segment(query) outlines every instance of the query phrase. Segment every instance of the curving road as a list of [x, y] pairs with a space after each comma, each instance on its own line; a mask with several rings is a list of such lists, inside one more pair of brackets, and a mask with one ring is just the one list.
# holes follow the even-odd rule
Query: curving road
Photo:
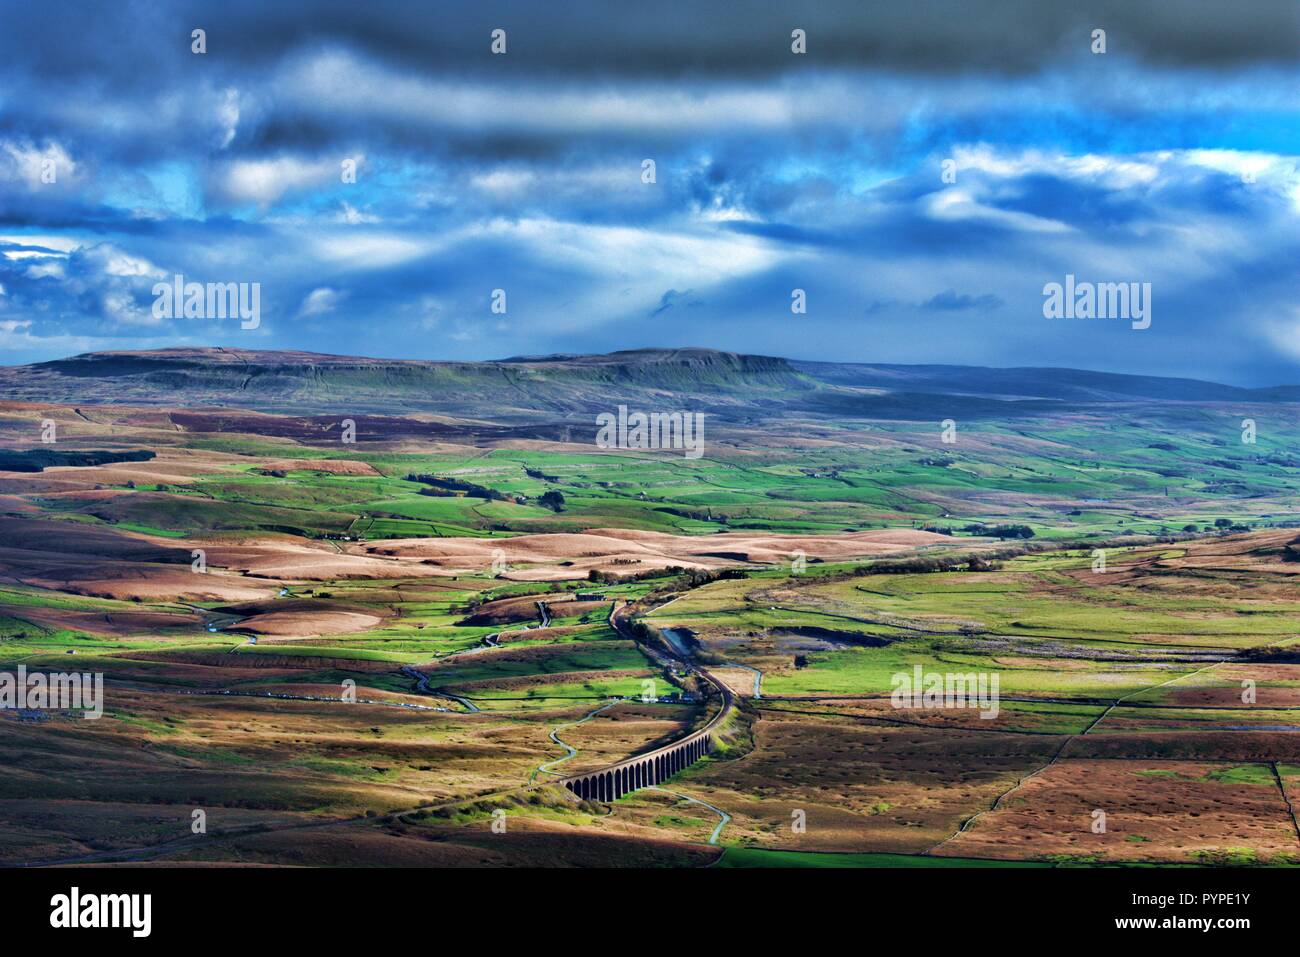
[[410, 666], [402, 666], [401, 671], [409, 677], [415, 679], [417, 683], [416, 688], [417, 692], [454, 701], [462, 705], [471, 713], [477, 713], [481, 710], [468, 699], [442, 690], [435, 690], [429, 687], [429, 676]]
[[731, 820], [731, 816], [725, 811], [711, 804], [688, 795], [673, 791], [657, 786], [648, 786], [646, 790], [655, 790], [689, 802], [703, 806], [719, 815], [720, 821], [711, 834], [708, 843], [712, 845], [716, 845], [720, 834], [723, 829]]
[[[517, 794], [522, 790], [518, 785], [486, 794], [464, 795], [442, 801], [423, 804], [371, 818], [361, 815], [323, 820], [249, 824], [214, 830], [204, 835], [187, 834], [182, 837], [147, 845], [90, 852], [86, 854], [18, 862], [9, 865], [23, 868], [145, 861], [176, 851], [209, 846], [256, 834], [315, 830], [354, 826], [371, 827], [377, 823], [405, 821], [410, 815], [460, 807], [469, 800], [490, 801]], [[707, 672], [686, 662], [673, 662], [686, 670], [695, 672], [718, 689], [723, 698], [722, 708], [704, 728], [678, 741], [632, 760], [644, 760], [711, 731], [733, 710], [734, 702], [730, 689]], [[622, 620], [631, 613], [624, 608], [621, 616], [616, 609], [611, 612], [610, 623], [621, 634], [635, 641], [628, 622]], [[428, 688], [428, 677], [410, 666], [404, 666], [401, 671], [416, 680], [418, 689], [432, 696], [445, 696]], [[713, 844], [730, 817], [725, 811], [686, 795], [676, 795], [685, 799], [708, 807], [723, 818], [709, 840]], [[652, 650], [641, 646], [653, 660], [664, 662], [665, 658]], [[373, 702], [398, 707], [420, 707], [397, 703]], [[471, 702], [455, 698], [472, 710], [478, 710]]]
[[559, 774], [550, 770], [554, 766], [570, 759], [578, 753], [577, 749], [566, 743], [558, 737], [558, 732], [564, 729], [578, 726], [591, 720], [598, 714], [618, 703], [623, 699], [614, 698], [596, 708], [579, 720], [560, 725], [550, 731], [549, 738], [556, 744], [566, 749], [567, 753], [559, 758], [539, 765], [533, 772], [529, 779], [530, 783], [534, 780], [539, 773]]

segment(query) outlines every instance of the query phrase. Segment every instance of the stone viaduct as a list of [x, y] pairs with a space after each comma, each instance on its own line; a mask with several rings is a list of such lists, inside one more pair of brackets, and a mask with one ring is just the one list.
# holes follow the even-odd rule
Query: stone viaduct
[[[734, 705], [733, 693], [727, 685], [700, 667], [685, 665], [714, 687], [720, 693], [722, 705], [717, 714], [703, 727], [678, 740], [646, 753], [634, 756], [600, 769], [575, 774], [562, 778], [559, 782], [581, 799], [598, 801], [612, 801], [641, 788], [662, 783], [710, 753], [714, 747], [713, 736], [718, 727], [731, 712]], [[633, 638], [624, 617], [616, 611], [610, 615], [610, 623], [621, 633]]]
[[588, 800], [611, 801], [640, 788], [661, 783], [702, 758], [712, 750], [711, 728], [700, 730], [681, 740], [647, 753], [598, 770], [575, 775], [562, 779], [561, 783], [580, 798]]

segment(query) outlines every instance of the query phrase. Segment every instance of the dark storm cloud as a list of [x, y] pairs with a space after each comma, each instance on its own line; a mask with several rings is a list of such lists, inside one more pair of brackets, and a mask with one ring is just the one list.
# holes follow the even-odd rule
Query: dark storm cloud
[[[1250, 379], [1281, 377], [1300, 355], [1300, 318], [1292, 306], [1297, 251], [1300, 4], [1182, 2], [596, 3], [128, 2], [6, 5], [0, 13], [0, 345], [42, 359], [74, 350], [177, 341], [457, 358], [688, 344], [818, 358], [1115, 366]], [[1149, 335], [1044, 323], [1040, 289], [1069, 272], [1097, 280], [1154, 280], [1157, 317]], [[247, 336], [227, 326], [154, 322], [148, 311], [152, 282], [178, 272], [198, 281], [259, 281], [265, 322]], [[487, 52], [492, 27], [508, 29], [508, 55]], [[791, 289], [807, 290], [808, 315], [789, 316]], [[494, 288], [509, 291], [508, 317], [487, 310]], [[1107, 56], [1087, 51], [1092, 28], [1107, 30]], [[792, 28], [808, 30], [808, 55], [790, 54]], [[206, 29], [208, 53], [190, 53], [190, 29]], [[57, 160], [58, 183], [40, 181], [43, 161]], [[342, 160], [359, 162], [355, 184], [340, 179]], [[655, 181], [642, 181], [643, 160], [656, 162]]]
[[[324, 0], [300, 5], [255, 0], [104, 3], [8, 4], [0, 60], [46, 76], [91, 75], [116, 88], [148, 89], [167, 75], [197, 67], [183, 56], [191, 27], [204, 27], [209, 37], [208, 70], [273, 64], [292, 50], [342, 42], [411, 72], [431, 74], [482, 69], [618, 75], [754, 74], [804, 68], [790, 59], [790, 31], [796, 27], [808, 31], [809, 62], [825, 67], [858, 67], [943, 73], [965, 70], [1034, 71], [1087, 44], [1090, 29], [1105, 27], [1114, 52], [1164, 66], [1226, 67], [1300, 58], [1300, 8], [1287, 0], [1144, 2], [1114, 0], [1050, 3], [1039, 0], [925, 0], [865, 3], [856, 0], [780, 3], [769, 0], [678, 0], [651, 3], [565, 2], [358, 3], [353, 0]], [[489, 65], [484, 55], [490, 30], [506, 27], [510, 42], [509, 56]]]

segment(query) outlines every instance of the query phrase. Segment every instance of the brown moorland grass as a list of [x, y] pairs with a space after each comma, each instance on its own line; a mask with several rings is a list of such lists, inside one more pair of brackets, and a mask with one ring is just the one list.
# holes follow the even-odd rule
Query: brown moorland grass
[[158, 858], [162, 862], [188, 862], [218, 859], [253, 864], [277, 864], [295, 866], [518, 867], [697, 867], [709, 864], [718, 856], [718, 850], [667, 835], [661, 828], [623, 824], [595, 831], [583, 826], [584, 818], [552, 819], [508, 814], [504, 833], [493, 833], [489, 817], [458, 825], [424, 822], [416, 825], [384, 822], [361, 822], [343, 827], [307, 829], [251, 835], [224, 842], [220, 848], [191, 848]]
[[[1012, 796], [937, 851], [941, 855], [1011, 859], [1062, 856], [1109, 861], [1134, 860], [1191, 863], [1207, 862], [1247, 847], [1260, 862], [1300, 861], [1300, 841], [1279, 789], [1266, 768], [1256, 766], [1254, 779], [1223, 778], [1238, 766], [1224, 763], [1063, 760], [1025, 782]], [[1105, 812], [1105, 833], [1093, 831], [1094, 811]]]
[[[139, 693], [120, 687], [111, 692], [105, 717], [98, 721], [57, 717], [38, 722], [0, 720], [0, 758], [8, 769], [0, 784], [0, 831], [10, 830], [5, 808], [26, 802], [11, 823], [16, 832], [47, 834], [38, 850], [19, 853], [11, 841], [7, 860], [71, 856], [81, 848], [129, 845], [128, 835], [114, 837], [113, 822], [119, 810], [155, 808], [160, 819], [187, 822], [192, 808], [204, 807], [215, 830], [227, 809], [339, 819], [459, 799], [519, 786], [535, 768], [546, 718], [438, 713], [370, 705], [234, 697]], [[104, 814], [58, 810], [64, 802], [94, 803]], [[35, 811], [43, 804], [51, 810], [45, 820]]]
[[[952, 734], [933, 730], [885, 726], [871, 727], [839, 717], [764, 714], [754, 727], [754, 750], [734, 759], [708, 761], [673, 781], [672, 789], [693, 795], [725, 809], [734, 818], [724, 838], [755, 846], [795, 850], [920, 853], [951, 834], [965, 817], [986, 806], [1020, 777], [1046, 762], [1059, 742], [1050, 737], [991, 734]], [[797, 834], [791, 826], [795, 810], [805, 812], [807, 832]]]
[[[564, 775], [594, 769], [652, 749], [684, 734], [701, 719], [700, 709], [675, 705], [652, 705], [627, 700], [602, 711], [585, 723], [560, 728], [557, 733], [560, 738], [579, 752], [576, 756], [553, 768]], [[580, 708], [568, 710], [566, 718], [562, 720], [556, 715], [556, 725], [578, 720], [592, 709], [585, 705]], [[554, 758], [562, 756], [566, 752], [547, 741]]]

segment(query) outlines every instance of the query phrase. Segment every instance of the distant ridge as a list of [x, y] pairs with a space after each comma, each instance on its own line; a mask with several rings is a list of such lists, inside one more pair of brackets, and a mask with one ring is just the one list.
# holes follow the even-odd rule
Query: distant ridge
[[0, 367], [0, 398], [11, 401], [233, 407], [296, 412], [349, 410], [377, 414], [421, 412], [500, 421], [532, 421], [598, 413], [621, 403], [646, 409], [695, 409], [739, 422], [788, 415], [916, 420], [960, 414], [967, 418], [1006, 417], [1119, 403], [1268, 403], [1300, 401], [1300, 386], [1248, 389], [1192, 379], [1129, 375], [1056, 368], [1011, 368], [811, 362], [698, 348], [640, 349], [608, 353], [519, 356], [489, 361], [447, 361], [373, 358], [292, 351], [183, 347], [88, 353], [25, 366]]

